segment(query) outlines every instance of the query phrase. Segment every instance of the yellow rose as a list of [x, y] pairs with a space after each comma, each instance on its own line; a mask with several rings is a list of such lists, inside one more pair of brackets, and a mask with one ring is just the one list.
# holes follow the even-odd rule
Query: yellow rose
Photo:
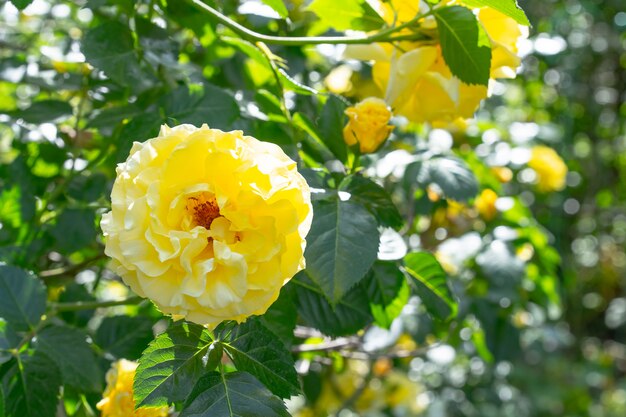
[[164, 417], [168, 416], [169, 407], [164, 407], [142, 408], [135, 411], [135, 405], [133, 397], [133, 384], [137, 363], [122, 359], [112, 364], [111, 368], [106, 375], [107, 386], [103, 394], [102, 400], [97, 403], [97, 408], [102, 411], [102, 417]]
[[224, 320], [242, 321], [251, 315], [264, 313], [277, 297], [281, 288], [295, 273], [304, 268], [305, 237], [310, 227], [312, 216], [309, 187], [303, 177], [297, 172], [295, 163], [278, 146], [243, 135], [240, 131], [226, 132], [202, 126], [181, 125], [173, 128], [163, 126], [158, 137], [142, 143], [135, 143], [126, 162], [119, 165], [111, 196], [113, 209], [104, 215], [101, 224], [106, 240], [105, 253], [112, 258], [111, 266], [137, 294], [150, 298], [164, 313], [212, 327]]
[[568, 170], [566, 165], [554, 149], [546, 146], [535, 146], [532, 150], [528, 166], [534, 170], [537, 176], [537, 187], [540, 192], [560, 191], [565, 187], [566, 181], [566, 177]]
[[478, 212], [484, 219], [488, 221], [493, 219], [497, 214], [496, 202], [498, 198], [498, 196], [493, 190], [489, 189], [484, 189], [481, 193], [476, 199], [474, 204]]
[[371, 153], [376, 151], [385, 141], [394, 127], [388, 124], [392, 114], [383, 100], [372, 97], [365, 99], [354, 106], [347, 108], [345, 112], [349, 120], [343, 131], [344, 140], [350, 146], [359, 143], [360, 153]]

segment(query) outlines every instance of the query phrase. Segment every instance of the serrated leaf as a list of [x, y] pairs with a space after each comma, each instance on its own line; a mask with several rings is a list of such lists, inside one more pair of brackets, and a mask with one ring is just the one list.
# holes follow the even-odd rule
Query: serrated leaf
[[365, 282], [367, 286], [367, 290], [371, 312], [377, 325], [383, 328], [389, 329], [393, 321], [400, 313], [408, 301], [410, 293], [404, 274], [394, 262], [382, 262], [378, 261], [373, 266], [371, 272]]
[[377, 218], [379, 225], [393, 228], [397, 230], [403, 226], [404, 221], [401, 215], [385, 189], [371, 180], [358, 175], [352, 175], [345, 178], [339, 186], [340, 190], [345, 191], [351, 194], [351, 200], [357, 201], [368, 209]]
[[34, 328], [41, 320], [41, 316], [45, 313], [46, 305], [46, 289], [44, 285], [40, 280], [30, 273], [19, 268], [9, 265], [0, 265], [0, 317], [3, 318], [12, 325], [15, 330], [26, 330], [30, 328]]
[[251, 375], [245, 372], [234, 372], [223, 375], [217, 372], [210, 372], [202, 377], [198, 382], [187, 400], [180, 417], [267, 417], [290, 417], [283, 402]]
[[283, 19], [288, 17], [288, 11], [283, 1], [284, 0], [262, 0], [266, 5], [270, 6], [273, 10], [277, 12], [282, 19], [283, 17]]
[[323, 142], [334, 155], [338, 159], [343, 162], [347, 161], [348, 149], [343, 137], [343, 129], [345, 125], [346, 117], [344, 113], [346, 105], [342, 99], [332, 94], [327, 100], [323, 108], [318, 122], [320, 137]]
[[307, 276], [306, 271], [302, 271], [292, 279], [292, 285], [296, 288], [298, 312], [306, 324], [318, 329], [323, 333], [330, 336], [343, 336], [353, 334], [367, 325], [372, 321], [367, 293], [361, 284], [353, 288], [333, 307], [329, 304], [320, 288]]
[[17, 367], [15, 378], [9, 386], [6, 393], [5, 406], [6, 417], [54, 417], [58, 401], [58, 396], [61, 383], [60, 373], [53, 361], [41, 352], [35, 351], [34, 356], [21, 356], [21, 366]]
[[227, 339], [220, 341], [225, 350], [232, 360], [238, 370], [250, 373], [260, 381], [276, 395], [283, 398], [288, 398], [292, 395], [298, 395], [300, 391], [297, 375], [294, 367], [294, 363], [290, 353], [271, 331], [264, 327], [258, 319], [252, 318], [233, 328], [229, 333]]
[[428, 184], [433, 183], [439, 186], [442, 190], [447, 198], [459, 201], [467, 201], [477, 195], [479, 187], [475, 175], [467, 165], [461, 159], [454, 157], [447, 156], [445, 157], [435, 157], [424, 162], [418, 180], [423, 184]]
[[452, 295], [447, 283], [447, 275], [437, 260], [432, 254], [424, 252], [414, 252], [405, 256], [404, 261], [405, 269], [409, 276], [413, 278], [417, 294], [431, 314], [440, 319], [445, 320], [456, 314], [457, 308], [457, 304]]
[[94, 243], [98, 234], [95, 223], [95, 212], [91, 209], [66, 209], [60, 214], [55, 225], [49, 233], [56, 239], [56, 248], [60, 253], [70, 254]]
[[314, 0], [307, 8], [314, 12], [327, 25], [337, 30], [361, 30], [365, 31], [376, 30], [383, 26], [384, 21], [365, 0]]
[[460, 6], [452, 6], [436, 9], [434, 13], [439, 31], [442, 54], [452, 74], [467, 84], [476, 84], [487, 85], [489, 80], [491, 61], [491, 44], [486, 32], [470, 9]]
[[147, 74], [142, 69], [136, 52], [132, 33], [129, 28], [117, 22], [110, 21], [87, 31], [82, 42], [81, 49], [87, 61], [95, 67], [101, 70], [112, 80], [124, 86], [130, 87], [135, 91], [143, 91], [151, 86], [153, 78]]
[[295, 328], [297, 320], [297, 310], [295, 302], [295, 295], [293, 287], [288, 286], [284, 286], [281, 290], [279, 297], [270, 307], [262, 317], [260, 318], [264, 326], [274, 333], [288, 349], [291, 346], [294, 336], [293, 332]]
[[488, 6], [512, 18], [521, 25], [530, 26], [530, 23], [523, 9], [518, 5], [516, 0], [464, 0], [463, 3], [469, 7], [477, 7]]
[[177, 322], [170, 326], [167, 331], [158, 336], [146, 349], [139, 360], [134, 383], [134, 397], [137, 408], [147, 406], [166, 406], [173, 402], [182, 401], [188, 396], [199, 377], [217, 366], [217, 362], [208, 360], [211, 346], [213, 341], [207, 329], [199, 325], [185, 322]]
[[95, 366], [96, 358], [90, 346], [86, 340], [86, 335], [77, 329], [63, 326], [51, 326], [46, 328], [37, 335], [37, 342], [38, 350], [44, 353], [55, 362], [61, 372], [64, 383], [73, 387], [90, 392], [98, 392], [102, 390], [102, 386], [101, 381], [104, 379], [99, 367]]
[[23, 110], [8, 112], [6, 113], [15, 118], [20, 118], [28, 123], [39, 124], [48, 122], [49, 123], [58, 123], [63, 121], [72, 116], [73, 110], [70, 104], [64, 101], [56, 100], [43, 100], [34, 102], [28, 107]]
[[132, 317], [123, 315], [104, 318], [95, 335], [95, 342], [100, 348], [118, 358], [123, 358], [131, 360], [135, 360], [139, 358], [142, 352], [153, 338], [152, 325], [152, 321], [145, 317], [138, 316]]
[[314, 213], [312, 226], [308, 236], [305, 257], [307, 261], [307, 274], [321, 289], [331, 304], [336, 305], [343, 296], [356, 284], [363, 278], [376, 259], [379, 240], [379, 235], [376, 219], [361, 205], [348, 201], [342, 201], [337, 198], [329, 201], [313, 201]]

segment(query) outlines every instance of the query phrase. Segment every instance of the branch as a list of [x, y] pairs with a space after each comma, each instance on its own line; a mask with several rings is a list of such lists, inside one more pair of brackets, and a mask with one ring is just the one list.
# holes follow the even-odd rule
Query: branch
[[78, 311], [83, 310], [91, 310], [99, 308], [110, 307], [125, 305], [130, 305], [137, 304], [144, 300], [143, 297], [135, 296], [123, 300], [103, 301], [89, 301], [71, 302], [51, 303], [51, 309], [56, 312]]
[[432, 10], [419, 15], [405, 23], [397, 26], [382, 30], [371, 35], [351, 36], [333, 36], [311, 37], [287, 37], [266, 35], [254, 31], [236, 22], [200, 0], [187, 0], [210, 16], [238, 34], [243, 38], [252, 42], [262, 42], [281, 45], [297, 46], [319, 44], [369, 44], [375, 42], [393, 42], [403, 40], [432, 40], [430, 37], [420, 33], [416, 33], [393, 37], [391, 35], [413, 25], [422, 19], [432, 14]]

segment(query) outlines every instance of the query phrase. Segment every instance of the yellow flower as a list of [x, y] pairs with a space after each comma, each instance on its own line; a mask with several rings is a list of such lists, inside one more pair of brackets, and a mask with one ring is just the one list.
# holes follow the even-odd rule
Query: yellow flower
[[536, 172], [537, 176], [537, 187], [540, 192], [560, 191], [565, 187], [566, 181], [566, 177], [568, 170], [566, 165], [554, 149], [546, 146], [535, 146], [532, 150], [528, 166]]
[[107, 386], [103, 394], [102, 400], [98, 402], [97, 408], [102, 411], [102, 417], [164, 417], [168, 416], [169, 407], [164, 407], [142, 408], [135, 411], [135, 405], [133, 397], [133, 384], [137, 363], [122, 359], [112, 364], [111, 368], [106, 375]]
[[360, 153], [371, 153], [376, 151], [385, 141], [394, 127], [388, 124], [392, 114], [383, 100], [372, 97], [365, 99], [354, 106], [347, 108], [345, 112], [349, 120], [343, 131], [344, 140], [350, 146], [359, 143]]
[[259, 141], [238, 131], [226, 132], [202, 126], [181, 125], [173, 128], [163, 126], [158, 137], [142, 143], [135, 143], [126, 162], [119, 165], [111, 196], [113, 209], [104, 215], [101, 224], [106, 240], [105, 253], [112, 258], [111, 266], [137, 294], [150, 298], [163, 312], [201, 324], [213, 327], [225, 320], [243, 321], [248, 316], [265, 312], [278, 296], [280, 289], [295, 273], [304, 268], [305, 237], [310, 227], [312, 216], [309, 186], [296, 169], [296, 164], [276, 145]]
[[484, 189], [481, 193], [476, 199], [474, 204], [479, 213], [484, 219], [488, 221], [493, 219], [497, 214], [496, 202], [498, 198], [498, 196], [493, 190], [489, 189]]

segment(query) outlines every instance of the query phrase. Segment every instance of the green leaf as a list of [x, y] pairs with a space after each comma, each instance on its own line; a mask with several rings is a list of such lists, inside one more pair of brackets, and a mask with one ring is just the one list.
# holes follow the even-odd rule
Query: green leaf
[[284, 0], [262, 0], [266, 5], [270, 6], [273, 10], [277, 12], [282, 19], [283, 17], [283, 19], [288, 17], [288, 11], [283, 1]]
[[0, 319], [0, 365], [8, 361], [12, 358], [12, 354], [7, 350], [17, 347], [19, 343], [20, 339], [12, 328], [4, 319]]
[[504, 288], [508, 288], [513, 292], [517, 292], [517, 287], [525, 273], [525, 262], [516, 256], [511, 247], [501, 240], [494, 240], [481, 253], [476, 256], [476, 262], [484, 274], [495, 287]]
[[134, 383], [134, 397], [137, 408], [148, 406], [166, 406], [172, 402], [181, 401], [185, 399], [200, 376], [217, 366], [217, 362], [210, 352], [216, 350], [211, 348], [213, 341], [208, 330], [200, 325], [184, 322], [178, 322], [171, 325], [167, 331], [157, 337], [144, 352], [139, 361]]
[[318, 91], [313, 88], [301, 83], [288, 74], [284, 69], [280, 68], [275, 68], [278, 74], [281, 81], [282, 88], [289, 91], [292, 91], [298, 94], [305, 95], [317, 95]]
[[153, 338], [152, 321], [145, 317], [138, 316], [132, 317], [122, 315], [104, 318], [95, 335], [95, 342], [100, 348], [118, 358], [123, 358], [131, 360], [135, 360], [139, 358], [142, 352]]
[[335, 29], [340, 31], [350, 29], [368, 31], [378, 29], [383, 26], [384, 21], [376, 11], [364, 0], [315, 0], [309, 5], [308, 9], [318, 15], [322, 22]]
[[56, 363], [61, 372], [64, 383], [73, 387], [90, 392], [98, 392], [102, 390], [101, 382], [103, 379], [100, 369], [96, 364], [96, 358], [90, 346], [86, 340], [86, 336], [80, 330], [64, 326], [51, 326], [46, 328], [37, 335], [37, 342], [38, 350], [44, 353]]
[[286, 347], [290, 347], [292, 343], [294, 336], [293, 332], [295, 328], [297, 320], [297, 310], [295, 300], [295, 293], [292, 286], [284, 286], [281, 290], [279, 297], [270, 307], [261, 318], [262, 323], [280, 339]]
[[469, 7], [477, 7], [488, 6], [514, 19], [518, 23], [522, 25], [530, 26], [530, 23], [523, 9], [518, 5], [516, 0], [464, 0], [463, 3]]
[[306, 271], [302, 271], [291, 280], [291, 285], [295, 286], [298, 302], [298, 311], [305, 323], [330, 336], [343, 336], [353, 334], [373, 321], [370, 313], [368, 295], [362, 285], [358, 285], [353, 288], [333, 307], [329, 304], [320, 288], [307, 276]]
[[369, 303], [373, 317], [377, 325], [383, 328], [389, 328], [396, 317], [398, 317], [409, 298], [410, 292], [404, 275], [395, 263], [378, 261], [374, 265], [366, 281]]
[[320, 287], [330, 303], [334, 305], [356, 284], [363, 278], [376, 259], [379, 241], [379, 235], [376, 219], [361, 205], [348, 201], [335, 199], [328, 201], [313, 201], [314, 215], [311, 230], [307, 238], [307, 246], [305, 252], [305, 258], [307, 262], [307, 273], [316, 284]]
[[19, 10], [23, 10], [34, 1], [32, 0], [11, 0], [11, 3]]
[[54, 417], [57, 408], [59, 389], [61, 385], [61, 379], [60, 374], [54, 362], [41, 352], [35, 351], [33, 356], [22, 356], [20, 360], [22, 366], [16, 366], [16, 376], [9, 386], [6, 392], [6, 417]]
[[133, 35], [129, 28], [117, 22], [110, 21], [90, 30], [85, 34], [82, 44], [81, 49], [87, 61], [95, 67], [103, 71], [109, 78], [123, 86], [127, 86], [138, 92], [143, 91], [152, 85], [153, 78], [142, 70], [139, 59], [135, 50]]
[[187, 400], [180, 417], [264, 417], [290, 417], [283, 402], [251, 375], [245, 372], [234, 372], [223, 375], [217, 372], [210, 372], [202, 377], [198, 382]]
[[41, 320], [41, 316], [45, 313], [46, 305], [46, 288], [40, 280], [30, 273], [19, 268], [9, 265], [0, 265], [0, 317], [3, 318], [12, 325], [15, 330], [25, 330], [34, 328]]
[[478, 183], [474, 174], [464, 161], [455, 157], [445, 156], [447, 157], [435, 157], [424, 162], [418, 180], [421, 184], [428, 184], [433, 183], [439, 186], [442, 190], [447, 198], [459, 201], [467, 201], [476, 196], [479, 188]]
[[95, 212], [91, 209], [66, 209], [60, 215], [55, 226], [51, 229], [50, 234], [56, 239], [56, 247], [61, 253], [69, 254], [79, 250], [95, 242], [98, 234], [95, 223]]
[[470, 9], [460, 6], [453, 6], [435, 9], [434, 13], [439, 31], [442, 54], [446, 63], [454, 75], [466, 84], [476, 84], [487, 85], [489, 80], [491, 61], [491, 44], [486, 32]]
[[351, 194], [351, 200], [358, 202], [367, 208], [377, 218], [379, 225], [393, 228], [397, 230], [401, 228], [404, 224], [404, 220], [386, 190], [375, 182], [360, 175], [352, 175], [345, 178], [338, 188]]
[[424, 252], [414, 252], [405, 256], [404, 260], [405, 270], [414, 280], [417, 294], [425, 305], [428, 311], [434, 316], [440, 319], [445, 320], [456, 314], [457, 308], [457, 304], [452, 295], [447, 283], [447, 275], [437, 260], [432, 254]]
[[347, 159], [347, 146], [343, 137], [343, 129], [345, 125], [346, 117], [344, 113], [346, 106], [343, 100], [332, 94], [327, 100], [323, 108], [318, 122], [320, 135], [321, 140], [336, 157], [338, 159], [344, 163]]
[[300, 394], [299, 384], [292, 357], [290, 353], [271, 331], [264, 327], [258, 319], [252, 318], [232, 329], [225, 340], [220, 341], [228, 355], [232, 358], [233, 362], [238, 370], [248, 372], [258, 379], [275, 394], [283, 398], [288, 398], [292, 395]]
[[39, 124], [48, 122], [51, 123], [58, 123], [63, 121], [72, 116], [73, 110], [70, 104], [64, 101], [56, 100], [40, 100], [32, 103], [30, 106], [23, 110], [7, 112], [11, 117], [24, 119], [23, 120], [28, 123]]

